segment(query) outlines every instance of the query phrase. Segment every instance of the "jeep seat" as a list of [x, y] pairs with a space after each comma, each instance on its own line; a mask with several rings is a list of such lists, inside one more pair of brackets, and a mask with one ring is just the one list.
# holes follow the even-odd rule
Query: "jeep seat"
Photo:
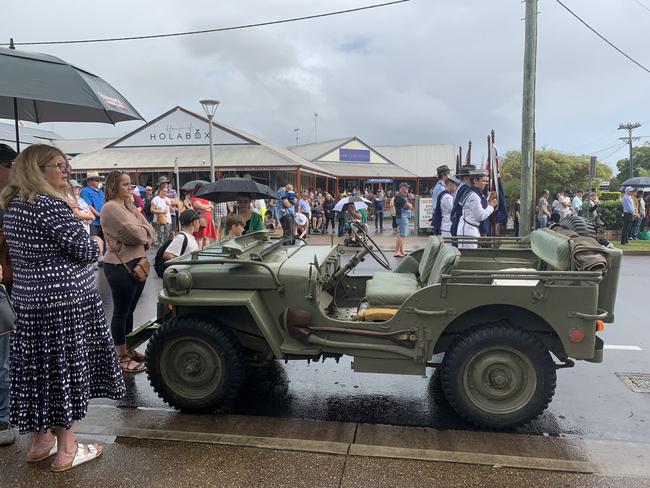
[[562, 271], [567, 271], [572, 269], [571, 256], [571, 251], [568, 237], [564, 235], [547, 228], [534, 230], [530, 235], [531, 249], [536, 256], [548, 266], [555, 270]]
[[[403, 267], [404, 261], [391, 272], [378, 271], [373, 275], [373, 279], [378, 278], [378, 279], [403, 280], [415, 281], [417, 283], [426, 283], [433, 266], [438, 252], [445, 242], [441, 236], [430, 236], [427, 240], [419, 264], [413, 256], [408, 256], [404, 259], [410, 259], [411, 263]], [[414, 273], [410, 271], [414, 271], [416, 265], [418, 270]], [[406, 268], [408, 271], [403, 270]]]
[[[394, 278], [395, 274], [385, 273], [370, 280], [366, 283], [366, 298], [370, 306], [391, 306], [398, 307], [410, 296], [421, 288], [420, 284], [416, 280], [403, 278], [397, 279]], [[426, 286], [438, 284], [442, 281], [443, 274], [445, 274], [458, 263], [460, 256], [460, 252], [457, 248], [446, 245], [441, 245], [437, 251], [435, 260], [432, 265], [429, 271]]]

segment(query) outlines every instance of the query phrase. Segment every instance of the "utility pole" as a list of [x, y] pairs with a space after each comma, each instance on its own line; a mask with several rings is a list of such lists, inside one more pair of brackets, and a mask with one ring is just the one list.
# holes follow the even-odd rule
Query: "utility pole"
[[299, 128], [295, 128], [294, 130], [295, 134], [296, 144], [297, 146], [299, 143]]
[[618, 130], [624, 130], [624, 129], [628, 131], [628, 136], [620, 138], [619, 139], [628, 141], [629, 147], [629, 176], [630, 178], [634, 177], [633, 160], [633, 150], [632, 141], [641, 139], [638, 137], [632, 137], [632, 131], [637, 128], [641, 127], [641, 123], [636, 122], [635, 123], [619, 124]]
[[521, 207], [521, 215], [520, 236], [527, 236], [533, 229], [534, 189], [533, 183], [535, 170], [534, 152], [535, 115], [536, 52], [537, 48], [537, 16], [538, 0], [525, 0], [526, 5], [525, 14], [525, 41], [523, 81], [522, 128], [521, 153], [521, 193], [520, 197]]
[[317, 123], [318, 113], [314, 113], [314, 141], [316, 144], [318, 140], [317, 127]]

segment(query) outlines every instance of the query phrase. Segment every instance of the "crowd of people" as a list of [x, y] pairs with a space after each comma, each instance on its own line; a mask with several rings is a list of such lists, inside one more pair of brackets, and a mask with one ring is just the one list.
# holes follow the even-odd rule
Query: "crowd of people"
[[629, 186], [625, 188], [622, 202], [623, 222], [623, 227], [621, 233], [621, 245], [628, 245], [630, 240], [637, 240], [640, 232], [643, 232], [648, 224], [647, 219], [648, 217], [646, 209], [650, 203], [650, 193], [646, 195], [643, 190], [635, 190]]
[[445, 237], [455, 236], [468, 239], [460, 239], [454, 244], [461, 248], [478, 248], [478, 241], [474, 239], [487, 234], [490, 218], [498, 204], [497, 193], [484, 191], [489, 182], [486, 171], [471, 165], [462, 166], [455, 177], [451, 176], [451, 172], [447, 165], [437, 167], [438, 182], [432, 191], [433, 216], [432, 221], [433, 233]]
[[576, 190], [572, 197], [570, 190], [560, 191], [557, 192], [552, 202], [549, 201], [550, 193], [548, 190], [543, 190], [536, 207], [537, 223], [538, 228], [546, 227], [552, 223], [556, 223], [565, 218], [573, 215], [583, 217], [593, 222], [596, 227], [602, 227], [603, 223], [600, 217], [600, 201], [597, 192], [593, 190], [587, 193], [581, 190]]

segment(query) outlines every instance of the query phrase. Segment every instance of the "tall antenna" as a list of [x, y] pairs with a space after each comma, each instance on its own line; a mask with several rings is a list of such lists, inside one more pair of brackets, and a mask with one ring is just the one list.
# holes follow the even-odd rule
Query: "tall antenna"
[[318, 140], [317, 133], [317, 123], [318, 113], [314, 113], [314, 141], [316, 144]]

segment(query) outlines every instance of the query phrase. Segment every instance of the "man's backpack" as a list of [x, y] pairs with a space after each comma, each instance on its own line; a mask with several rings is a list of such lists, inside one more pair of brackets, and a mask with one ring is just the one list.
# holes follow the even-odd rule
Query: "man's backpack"
[[[166, 262], [163, 258], [163, 256], [169, 246], [175, 237], [171, 237], [167, 241], [161, 245], [156, 254], [154, 261], [154, 268], [156, 273], [159, 278], [162, 278], [165, 268], [165, 262]], [[184, 232], [180, 234], [182, 234], [184, 239], [181, 249], [181, 255], [184, 254], [188, 244], [188, 237]]]

